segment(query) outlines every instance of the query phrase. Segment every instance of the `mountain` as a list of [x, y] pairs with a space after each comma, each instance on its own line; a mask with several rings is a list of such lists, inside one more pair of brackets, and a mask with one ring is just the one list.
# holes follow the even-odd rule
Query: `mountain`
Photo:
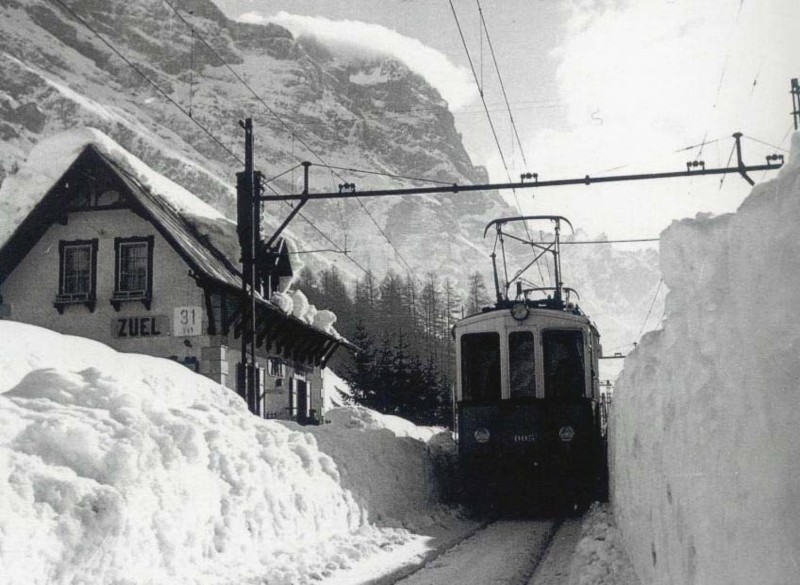
[[[301, 160], [311, 161], [310, 190], [337, 191], [339, 183], [355, 182], [360, 190], [417, 185], [487, 182], [487, 173], [470, 162], [445, 101], [427, 82], [398, 61], [382, 56], [342, 56], [310, 38], [296, 38], [281, 26], [238, 23], [227, 19], [210, 0], [181, 1], [177, 13], [166, 0], [109, 1], [83, 0], [4, 0], [0, 10], [0, 162], [0, 180], [14, 171], [34, 143], [56, 131], [86, 125], [100, 129], [159, 172], [177, 182], [233, 218], [235, 173], [242, 169], [243, 135], [237, 121], [249, 116], [254, 118], [256, 165], [268, 177], [281, 176], [269, 184], [281, 194], [302, 190]], [[314, 269], [335, 263], [346, 277], [358, 278], [367, 267], [379, 274], [391, 267], [401, 273], [413, 269], [420, 277], [429, 270], [454, 279], [466, 291], [468, 275], [479, 269], [489, 282], [491, 242], [481, 240], [483, 226], [492, 218], [516, 214], [496, 192], [310, 202], [289, 227], [301, 250], [349, 250], [351, 258], [329, 252], [301, 256]], [[652, 255], [615, 252], [609, 245], [605, 252], [583, 251], [576, 257], [590, 263], [574, 272], [603, 298], [595, 303], [603, 314], [631, 316], [659, 279]], [[634, 286], [595, 287], [600, 269], [612, 275], [628, 264]], [[288, 205], [268, 202], [263, 209], [273, 227], [287, 215]]]

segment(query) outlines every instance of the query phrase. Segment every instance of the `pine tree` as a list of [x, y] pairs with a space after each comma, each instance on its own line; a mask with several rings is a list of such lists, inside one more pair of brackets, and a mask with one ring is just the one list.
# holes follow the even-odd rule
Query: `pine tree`
[[377, 393], [378, 381], [376, 376], [377, 370], [377, 351], [373, 338], [362, 324], [358, 324], [355, 328], [351, 341], [361, 349], [356, 353], [351, 365], [345, 371], [345, 376], [353, 391], [353, 398], [357, 403], [374, 408], [377, 403]]
[[316, 278], [312, 270], [308, 266], [304, 266], [302, 269], [294, 286], [308, 296], [309, 294], [313, 295], [318, 292]]
[[451, 282], [446, 280], [443, 290], [435, 273], [428, 274], [421, 291], [414, 279], [389, 272], [378, 285], [373, 275], [368, 272], [356, 283], [353, 297], [334, 267], [316, 274], [307, 270], [301, 272], [299, 283], [311, 302], [321, 309], [330, 309], [338, 314], [337, 329], [361, 349], [354, 356], [347, 352], [337, 352], [331, 364], [341, 372], [352, 388], [355, 402], [384, 413], [402, 416], [418, 424], [451, 424], [450, 390], [453, 350], [450, 328], [457, 317], [459, 300]]
[[472, 314], [479, 313], [483, 307], [488, 305], [490, 302], [483, 277], [480, 272], [475, 271], [469, 278], [468, 314]]

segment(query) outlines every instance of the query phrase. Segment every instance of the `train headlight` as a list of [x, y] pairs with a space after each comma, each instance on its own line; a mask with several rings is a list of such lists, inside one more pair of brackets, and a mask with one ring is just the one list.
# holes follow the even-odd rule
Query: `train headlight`
[[524, 321], [528, 316], [530, 312], [529, 308], [523, 303], [515, 303], [511, 308], [511, 314], [514, 319], [518, 321]]
[[473, 435], [476, 441], [477, 442], [483, 444], [489, 442], [491, 437], [489, 430], [485, 427], [481, 427], [476, 430]]
[[559, 437], [562, 442], [571, 442], [575, 436], [575, 432], [573, 428], [569, 425], [565, 425], [560, 428], [559, 433]]

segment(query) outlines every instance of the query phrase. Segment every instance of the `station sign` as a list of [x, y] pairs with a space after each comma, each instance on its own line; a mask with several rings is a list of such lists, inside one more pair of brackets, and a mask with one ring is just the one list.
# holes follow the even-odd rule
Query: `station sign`
[[112, 337], [117, 338], [139, 338], [169, 336], [169, 318], [165, 315], [147, 315], [145, 316], [132, 316], [118, 317], [111, 320], [111, 329]]

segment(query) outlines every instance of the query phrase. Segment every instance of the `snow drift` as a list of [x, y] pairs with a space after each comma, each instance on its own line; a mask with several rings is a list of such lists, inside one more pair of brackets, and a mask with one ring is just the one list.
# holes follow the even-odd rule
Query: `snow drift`
[[[418, 539], [403, 527], [426, 523], [438, 513], [435, 460], [448, 439], [434, 432], [407, 428], [392, 419], [351, 407], [333, 415], [334, 423], [310, 432], [294, 424], [262, 420], [249, 414], [242, 400], [231, 391], [168, 360], [116, 352], [101, 344], [14, 322], [0, 321], [0, 568], [1, 583], [304, 583], [317, 581], [375, 552]], [[416, 467], [393, 485], [371, 483], [372, 478], [389, 476], [412, 465]]]
[[669, 292], [663, 329], [647, 335], [627, 361], [616, 391], [611, 427], [613, 490], [616, 516], [638, 574], [644, 583], [687, 585], [800, 583], [800, 569], [796, 560], [800, 545], [800, 446], [798, 437], [800, 361], [800, 284], [798, 223], [800, 219], [800, 134], [794, 134], [792, 157], [776, 179], [757, 186], [735, 214], [676, 222], [661, 235], [661, 266]]

